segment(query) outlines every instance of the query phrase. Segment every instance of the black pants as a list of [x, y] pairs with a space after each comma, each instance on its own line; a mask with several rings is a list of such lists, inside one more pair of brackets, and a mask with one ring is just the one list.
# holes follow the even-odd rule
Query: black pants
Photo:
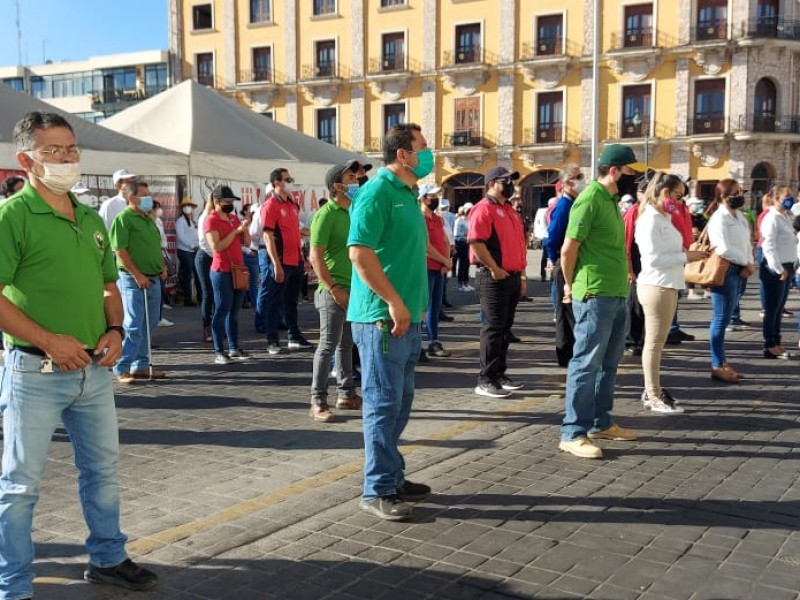
[[645, 322], [643, 309], [639, 301], [635, 281], [629, 286], [628, 305], [629, 318], [628, 321], [628, 329], [626, 339], [626, 345], [630, 347], [643, 347]]
[[480, 333], [480, 365], [479, 383], [496, 382], [505, 375], [508, 346], [507, 335], [513, 323], [520, 292], [520, 274], [516, 273], [501, 281], [495, 281], [486, 269], [479, 269], [476, 278], [476, 288], [484, 318]]
[[566, 368], [573, 355], [573, 348], [575, 340], [574, 335], [574, 329], [575, 321], [571, 302], [566, 304], [562, 301], [564, 296], [563, 290], [565, 281], [559, 260], [554, 267], [552, 276], [556, 287], [556, 304], [555, 313], [556, 317], [555, 328], [555, 347], [558, 365]]
[[457, 279], [459, 286], [465, 286], [469, 284], [469, 246], [467, 240], [456, 240], [457, 266]]

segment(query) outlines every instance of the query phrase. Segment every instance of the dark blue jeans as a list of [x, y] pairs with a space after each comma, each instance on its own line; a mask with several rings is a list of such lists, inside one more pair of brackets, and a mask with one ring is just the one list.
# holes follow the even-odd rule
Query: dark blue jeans
[[275, 268], [265, 249], [260, 249], [259, 254], [259, 262], [261, 273], [261, 283], [259, 288], [257, 308], [258, 316], [257, 320], [263, 320], [263, 328], [265, 329], [268, 343], [277, 343], [279, 339], [278, 331], [281, 318], [281, 307], [284, 307], [289, 340], [291, 340], [301, 335], [297, 320], [297, 303], [304, 276], [304, 270], [302, 266], [296, 266], [282, 265], [284, 273], [284, 282], [278, 283], [275, 279]]
[[204, 326], [210, 326], [211, 322], [213, 307], [213, 293], [210, 275], [210, 269], [213, 258], [200, 249], [196, 254], [195, 259], [195, 266], [199, 279], [201, 294], [200, 309], [202, 321]]
[[249, 273], [249, 286], [247, 292], [248, 299], [253, 307], [255, 307], [257, 303], [258, 290], [259, 264], [258, 254], [254, 253], [252, 256], [248, 249], [244, 249], [244, 261]]
[[192, 301], [192, 282], [193, 278], [199, 294], [202, 295], [199, 277], [195, 266], [196, 252], [177, 249], [177, 254], [179, 262], [179, 277], [181, 285], [183, 299], [184, 303], [188, 303]]
[[428, 340], [430, 342], [438, 341], [439, 318], [442, 307], [443, 293], [445, 281], [445, 276], [438, 270], [428, 270], [429, 303], [427, 308], [426, 317], [426, 325]]
[[214, 351], [218, 353], [224, 351], [224, 338], [227, 337], [229, 350], [239, 349], [238, 328], [238, 314], [244, 298], [244, 291], [234, 290], [231, 272], [211, 271], [210, 276], [213, 289], [215, 307], [211, 323]]
[[782, 314], [788, 297], [794, 270], [794, 263], [783, 263], [787, 277], [783, 280], [767, 266], [766, 260], [761, 262], [759, 270], [759, 275], [763, 297], [764, 316], [762, 325], [764, 344], [764, 348], [772, 348], [781, 344], [781, 332]]
[[742, 277], [739, 276], [742, 266], [731, 264], [728, 271], [724, 282], [722, 286], [710, 288], [712, 304], [712, 314], [709, 332], [710, 339], [711, 361], [712, 367], [722, 367], [726, 361], [724, 349], [725, 329], [731, 321], [734, 309], [738, 302], [740, 295]]

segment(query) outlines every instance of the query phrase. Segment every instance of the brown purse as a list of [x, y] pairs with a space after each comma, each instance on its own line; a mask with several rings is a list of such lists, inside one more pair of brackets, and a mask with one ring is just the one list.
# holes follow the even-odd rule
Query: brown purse
[[696, 242], [691, 243], [688, 250], [697, 251], [704, 251], [709, 253], [707, 258], [689, 262], [685, 266], [685, 282], [706, 287], [719, 287], [723, 285], [728, 270], [730, 266], [730, 262], [716, 253], [708, 242], [708, 223]]

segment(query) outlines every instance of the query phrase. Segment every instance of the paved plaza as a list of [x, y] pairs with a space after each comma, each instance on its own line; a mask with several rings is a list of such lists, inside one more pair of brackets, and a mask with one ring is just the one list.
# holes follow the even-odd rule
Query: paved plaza
[[[553, 324], [546, 283], [530, 280], [534, 302], [521, 304], [514, 330], [524, 340], [510, 351], [510, 375], [527, 386], [503, 401], [473, 395], [478, 365], [478, 312], [476, 295], [449, 290], [455, 322], [442, 324], [441, 339], [454, 356], [418, 366], [415, 407], [404, 440], [408, 479], [431, 484], [435, 495], [415, 507], [413, 521], [385, 523], [359, 510], [362, 446], [360, 414], [338, 411], [335, 423], [313, 423], [308, 414], [312, 352], [296, 352], [268, 357], [264, 338], [254, 334], [251, 310], [241, 311], [242, 346], [256, 356], [248, 363], [214, 366], [211, 346], [202, 343], [197, 309], [178, 307], [165, 314], [177, 326], [156, 331], [154, 361], [170, 373], [167, 380], [116, 388], [121, 447], [122, 519], [133, 558], [158, 572], [162, 582], [154, 592], [129, 592], [83, 583], [85, 525], [80, 513], [71, 448], [62, 429], [55, 436], [35, 520], [37, 598], [46, 600], [155, 599], [190, 600], [413, 600], [590, 599], [619, 600], [788, 600], [800, 598], [800, 449], [798, 445], [800, 360], [762, 360], [760, 329], [728, 334], [729, 361], [747, 377], [738, 387], [712, 382], [709, 376], [708, 324], [711, 303], [680, 301], [681, 325], [699, 340], [666, 349], [663, 382], [687, 410], [682, 416], [644, 412], [639, 403], [643, 380], [637, 358], [626, 356], [621, 364], [615, 413], [620, 423], [640, 431], [639, 442], [601, 442], [606, 458], [591, 462], [557, 451], [566, 372], [555, 365]], [[312, 303], [300, 306], [301, 324], [310, 340], [316, 338], [317, 316]], [[759, 325], [755, 277], [745, 299], [743, 319]], [[784, 324], [786, 348], [797, 348], [797, 324], [793, 318]], [[538, 268], [538, 254], [533, 253], [529, 274]], [[794, 291], [788, 308], [800, 310]]]

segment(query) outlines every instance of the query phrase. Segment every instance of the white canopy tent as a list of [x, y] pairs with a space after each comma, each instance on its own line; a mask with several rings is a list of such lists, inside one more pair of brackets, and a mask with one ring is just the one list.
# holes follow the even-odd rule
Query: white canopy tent
[[101, 122], [104, 127], [188, 155], [190, 162], [188, 172], [192, 177], [254, 183], [257, 187], [266, 182], [271, 171], [279, 166], [288, 168], [301, 187], [324, 187], [324, 176], [330, 166], [353, 158], [367, 160], [358, 155], [303, 134], [256, 113], [193, 80], [188, 80]]
[[169, 149], [158, 147], [105, 128], [59, 109], [32, 96], [16, 91], [5, 85], [0, 84], [0, 169], [18, 169], [12, 137], [13, 127], [27, 112], [37, 111], [57, 113], [63, 116], [74, 129], [78, 144], [82, 148], [81, 163], [82, 173], [109, 177], [116, 170], [123, 167], [132, 172], [149, 176], [184, 175], [188, 168], [188, 157]]

